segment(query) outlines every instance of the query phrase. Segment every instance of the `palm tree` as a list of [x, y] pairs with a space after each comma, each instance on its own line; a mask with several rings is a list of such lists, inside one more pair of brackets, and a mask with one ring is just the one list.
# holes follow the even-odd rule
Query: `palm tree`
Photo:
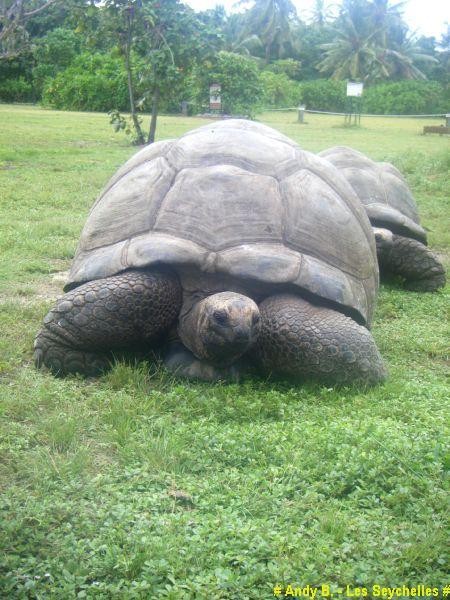
[[332, 15], [332, 9], [334, 5], [327, 5], [326, 0], [315, 0], [314, 5], [310, 13], [310, 18], [311, 24], [320, 27], [324, 27], [329, 21]]
[[423, 50], [417, 43], [414, 36], [406, 34], [403, 40], [391, 45], [391, 47], [386, 49], [384, 52], [389, 68], [389, 74], [391, 78], [400, 79], [427, 79], [426, 74], [417, 66], [423, 63], [438, 63], [439, 61], [434, 57], [424, 53]]
[[[375, 39], [378, 34], [377, 30], [370, 31], [366, 18], [361, 18], [360, 12], [353, 15], [350, 11], [342, 14], [338, 20], [338, 27], [332, 28], [336, 36], [334, 41], [321, 45], [325, 55], [318, 65], [320, 71], [330, 75], [335, 79], [355, 79], [368, 80], [374, 72], [381, 73], [385, 67], [382, 63], [378, 65], [377, 51]], [[386, 70], [385, 75], [389, 75]]]
[[297, 19], [297, 15], [295, 7], [291, 0], [254, 0], [254, 6], [244, 14], [245, 25], [241, 34], [241, 39], [257, 36], [259, 38], [264, 49], [264, 60], [267, 65], [272, 57], [278, 58], [282, 58], [286, 47], [291, 41], [291, 23]]
[[437, 62], [434, 58], [424, 53], [411, 36], [408, 35], [408, 28], [401, 16], [400, 9], [403, 3], [390, 6], [388, 0], [344, 0], [340, 15], [333, 29], [337, 37], [332, 41], [321, 46], [325, 51], [323, 59], [317, 65], [320, 71], [329, 74], [336, 79], [356, 79], [371, 81], [390, 78], [403, 79], [426, 79], [425, 75], [416, 64], [422, 62]]
[[226, 21], [223, 28], [224, 42], [224, 50], [238, 54], [251, 55], [263, 46], [260, 39], [257, 35], [249, 33], [246, 28], [246, 20], [243, 14], [235, 13], [229, 16]]

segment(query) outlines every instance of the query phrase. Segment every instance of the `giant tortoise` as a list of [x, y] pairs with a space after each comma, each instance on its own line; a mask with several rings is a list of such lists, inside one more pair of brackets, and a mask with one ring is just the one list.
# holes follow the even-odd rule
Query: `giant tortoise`
[[353, 187], [364, 206], [374, 229], [380, 270], [394, 273], [404, 277], [406, 288], [417, 291], [433, 291], [445, 285], [445, 271], [439, 260], [427, 247], [427, 238], [425, 230], [421, 227], [417, 207], [411, 192], [401, 173], [391, 163], [375, 162], [360, 152], [349, 147], [339, 146], [324, 151], [319, 154], [337, 167]]
[[229, 120], [200, 127], [175, 140], [160, 141], [139, 151], [113, 176], [92, 207], [80, 239], [64, 295], [47, 315], [35, 342], [35, 364], [48, 366], [55, 374], [79, 373], [94, 375], [108, 368], [113, 351], [123, 348], [166, 344], [166, 366], [181, 375], [209, 380], [234, 378], [242, 356], [253, 356], [265, 371], [333, 383], [358, 381], [373, 385], [385, 377], [385, 368], [369, 329], [378, 290], [378, 272], [374, 239], [368, 219], [351, 186], [330, 163], [301, 149], [297, 144], [271, 128], [244, 120]]

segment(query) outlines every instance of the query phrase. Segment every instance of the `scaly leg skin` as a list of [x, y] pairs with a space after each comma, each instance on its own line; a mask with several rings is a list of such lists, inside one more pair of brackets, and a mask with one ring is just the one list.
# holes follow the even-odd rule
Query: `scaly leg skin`
[[293, 294], [282, 294], [267, 298], [259, 306], [262, 322], [262, 327], [257, 346], [258, 354], [264, 369], [279, 374], [314, 380], [328, 384], [350, 384], [354, 382], [365, 385], [374, 385], [383, 381], [387, 376], [386, 370], [372, 335], [365, 327], [359, 325], [350, 318], [332, 309], [316, 306]]
[[164, 272], [128, 271], [116, 276], [96, 280], [80, 286], [64, 295], [44, 319], [44, 324], [35, 341], [35, 363], [38, 368], [44, 365], [57, 375], [79, 373], [89, 376], [97, 375], [109, 368], [113, 350], [151, 343], [167, 330], [177, 318], [181, 305], [181, 288], [176, 275]]
[[443, 266], [434, 254], [423, 244], [416, 240], [400, 236], [394, 234], [392, 247], [389, 253], [379, 256], [380, 268], [401, 276], [405, 279], [405, 286], [408, 290], [423, 292], [431, 292], [437, 290], [445, 285], [445, 271]]
[[194, 380], [201, 380], [211, 382], [223, 381], [230, 382], [239, 382], [239, 376], [238, 368], [234, 364], [228, 367], [220, 368], [199, 359], [178, 340], [172, 340], [169, 346], [164, 361], [165, 367], [176, 376]]

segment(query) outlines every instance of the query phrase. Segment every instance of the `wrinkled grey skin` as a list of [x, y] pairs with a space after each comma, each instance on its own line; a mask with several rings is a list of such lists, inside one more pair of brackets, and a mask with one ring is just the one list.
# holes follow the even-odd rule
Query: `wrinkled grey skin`
[[167, 340], [166, 366], [180, 375], [211, 380], [237, 378], [241, 358], [252, 357], [266, 373], [272, 372], [333, 383], [377, 383], [385, 378], [384, 366], [369, 330], [378, 290], [378, 272], [374, 239], [369, 221], [351, 186], [330, 163], [302, 150], [296, 143], [269, 127], [248, 121], [230, 120], [200, 127], [175, 140], [161, 141], [140, 151], [117, 172], [95, 202], [82, 233], [64, 296], [48, 314], [34, 344], [36, 365], [45, 365], [58, 374], [77, 372], [95, 374], [107, 368], [114, 350], [127, 347], [160, 345]]
[[347, 147], [335, 147], [322, 151], [319, 155], [335, 165], [352, 186], [365, 208], [374, 230], [376, 240], [378, 260], [381, 272], [391, 272], [403, 277], [407, 288], [416, 291], [434, 291], [445, 285], [445, 270], [438, 258], [427, 248], [427, 238], [425, 230], [421, 227], [417, 207], [409, 187], [400, 172], [391, 163], [376, 163], [360, 152]]

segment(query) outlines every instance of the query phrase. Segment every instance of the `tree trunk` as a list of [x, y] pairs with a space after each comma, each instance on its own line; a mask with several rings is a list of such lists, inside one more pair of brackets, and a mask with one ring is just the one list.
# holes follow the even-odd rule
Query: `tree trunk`
[[157, 85], [154, 90], [152, 105], [152, 111], [150, 125], [149, 133], [147, 141], [149, 145], [155, 141], [156, 124], [157, 122], [158, 109], [160, 94], [160, 89]]
[[136, 135], [136, 143], [140, 145], [145, 144], [145, 138], [138, 119], [134, 97], [134, 92], [130, 57], [131, 49], [131, 26], [130, 17], [128, 13], [127, 20], [127, 37], [125, 51], [125, 66], [127, 74], [127, 81], [130, 105], [130, 111]]

